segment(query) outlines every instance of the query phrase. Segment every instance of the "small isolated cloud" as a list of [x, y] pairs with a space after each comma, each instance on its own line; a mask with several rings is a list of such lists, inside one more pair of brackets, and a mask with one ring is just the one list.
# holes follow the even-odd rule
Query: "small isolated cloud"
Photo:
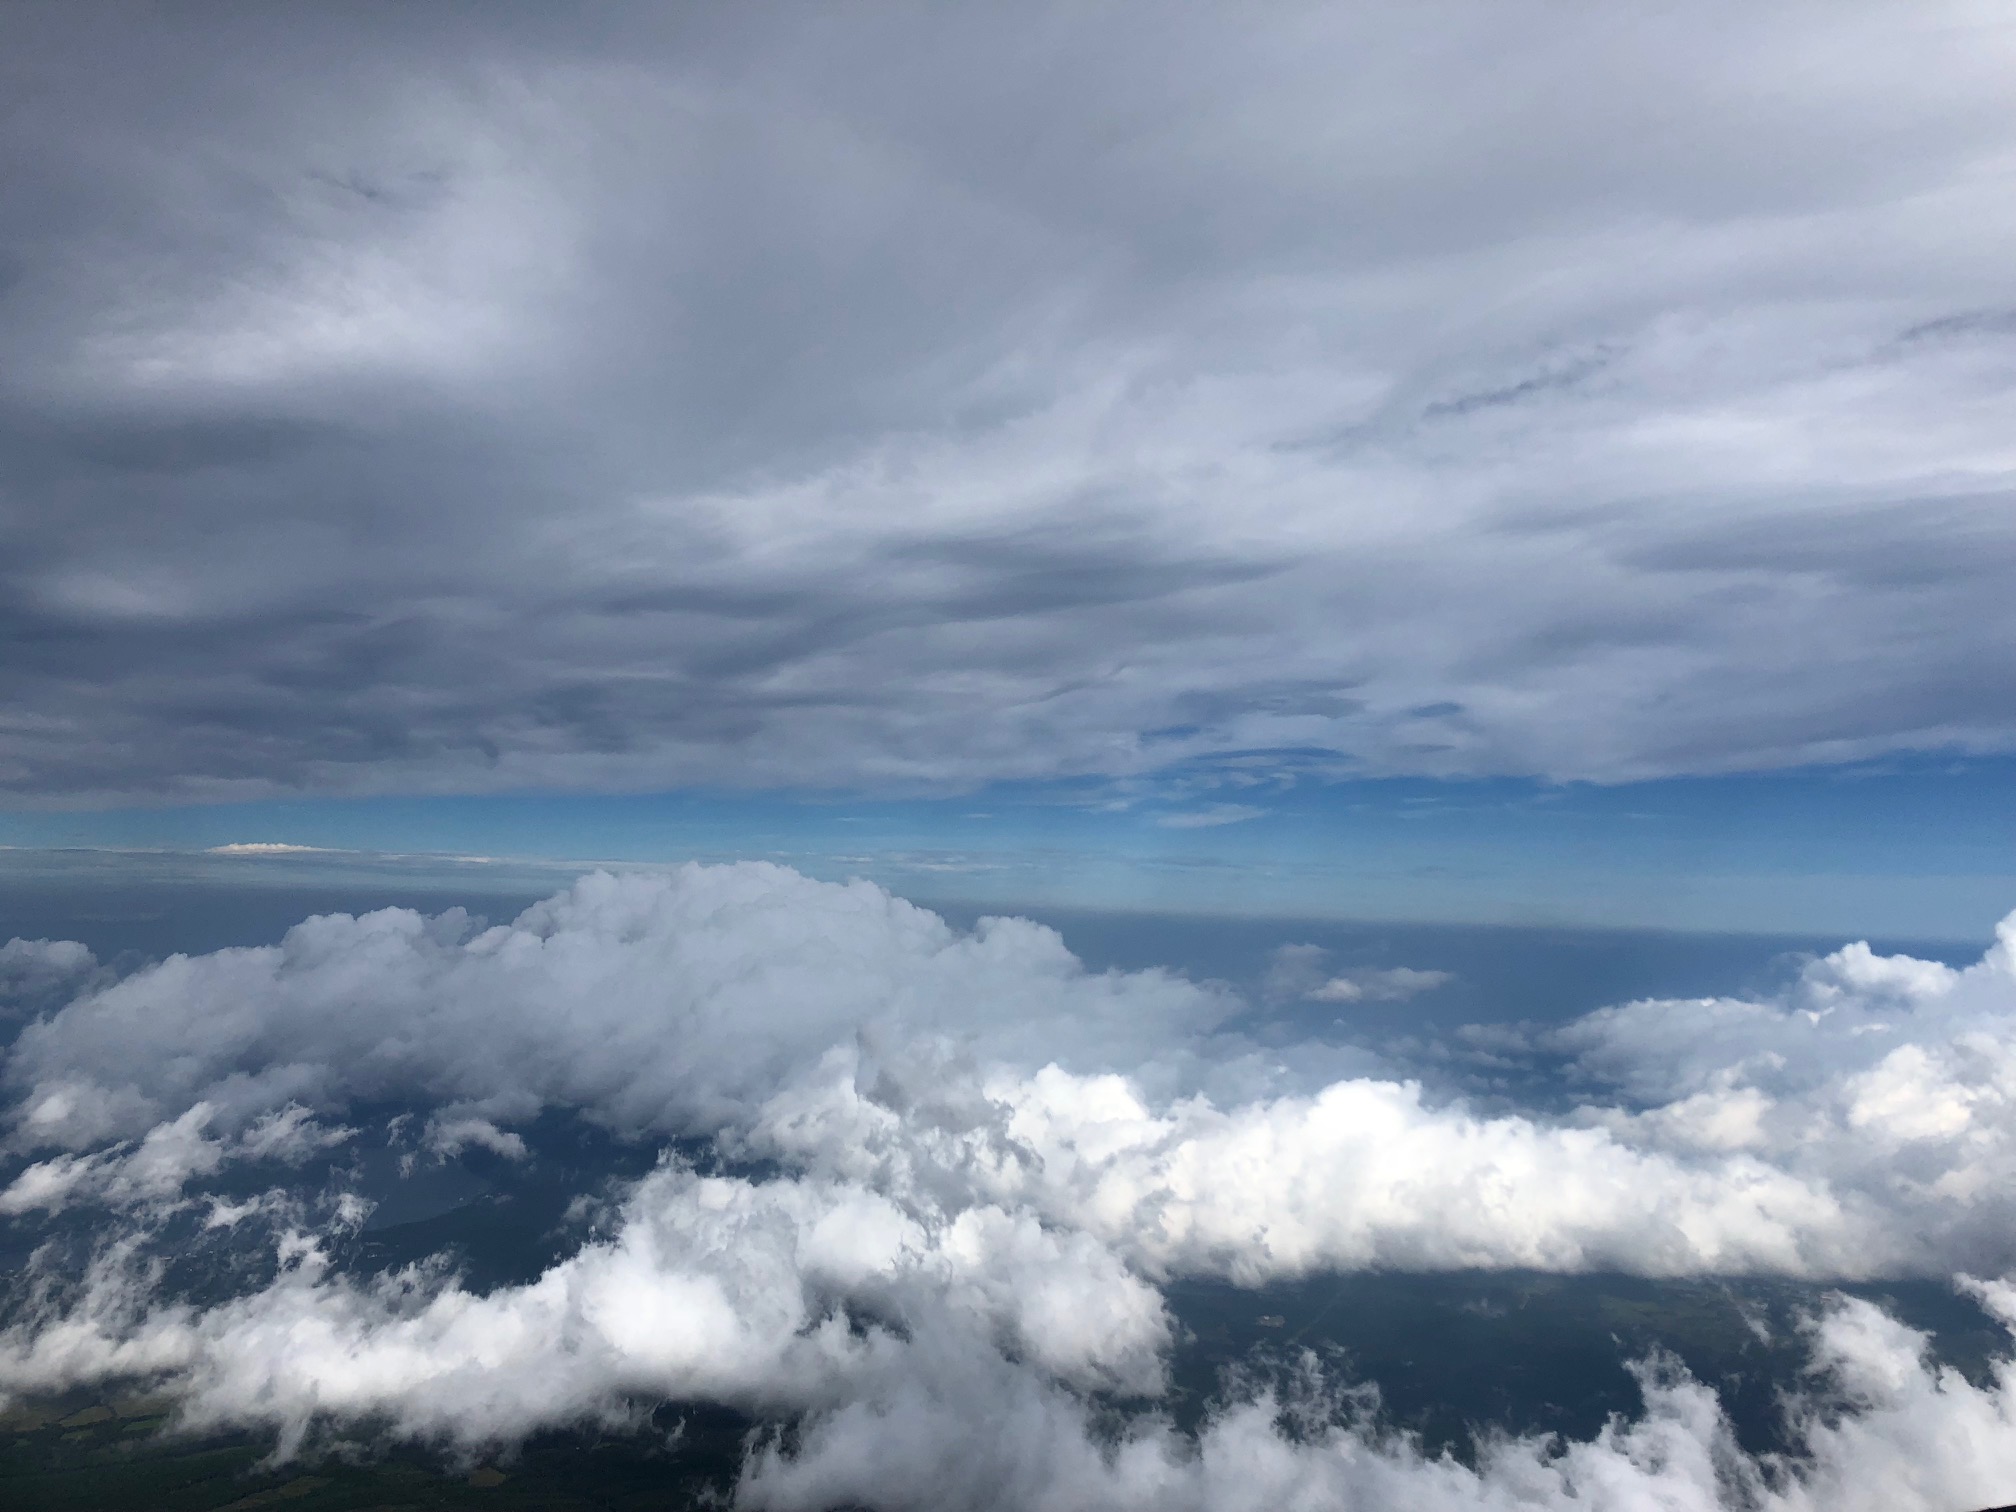
[[1177, 829], [1206, 828], [1245, 822], [1263, 816], [1268, 810], [1252, 805], [1227, 803], [1208, 806], [1204, 808], [1168, 814], [1158, 817], [1155, 821], [1158, 827]]
[[1453, 979], [1453, 974], [1447, 971], [1395, 967], [1359, 971], [1333, 976], [1305, 995], [1311, 1000], [1326, 1002], [1394, 1002], [1403, 1001], [1441, 986]]
[[448, 1118], [438, 1116], [430, 1121], [423, 1142], [428, 1150], [442, 1160], [452, 1158], [471, 1147], [486, 1149], [508, 1160], [521, 1161], [528, 1157], [527, 1145], [519, 1134], [501, 1129], [490, 1120], [475, 1116]]
[[249, 857], [319, 853], [325, 853], [329, 848], [280, 842], [239, 842], [210, 847], [206, 853], [211, 855]]
[[1439, 987], [1454, 979], [1454, 974], [1443, 970], [1405, 967], [1359, 968], [1333, 974], [1324, 968], [1329, 951], [1313, 944], [1288, 944], [1275, 950], [1262, 985], [1270, 998], [1339, 1003], [1401, 1002]]

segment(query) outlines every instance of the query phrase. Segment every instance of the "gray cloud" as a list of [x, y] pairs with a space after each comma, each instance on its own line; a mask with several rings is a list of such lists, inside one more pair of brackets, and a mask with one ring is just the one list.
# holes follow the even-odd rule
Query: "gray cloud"
[[1964, 6], [1730, 6], [1685, 18], [1457, 4], [1395, 11], [1022, 8], [1008, 13], [601, 6], [589, 21], [521, 5], [149, 12], [70, 4], [8, 8], [0, 409], [0, 783], [20, 801], [707, 782], [909, 785], [1132, 771], [1207, 751], [1300, 748], [1360, 771], [1515, 772], [1605, 778], [2012, 744], [2011, 381], [2007, 87], [2016, 31]]
[[0, 1023], [15, 1015], [55, 1006], [71, 997], [101, 971], [92, 951], [77, 942], [14, 938], [0, 946]]

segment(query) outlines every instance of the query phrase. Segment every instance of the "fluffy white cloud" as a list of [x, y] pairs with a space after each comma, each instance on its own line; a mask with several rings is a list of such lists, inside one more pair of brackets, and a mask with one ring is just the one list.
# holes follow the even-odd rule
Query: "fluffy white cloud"
[[[502, 927], [398, 911], [306, 921], [279, 946], [161, 962], [30, 1024], [7, 1058], [12, 1146], [25, 1163], [0, 1198], [15, 1219], [90, 1205], [136, 1215], [131, 1231], [108, 1219], [96, 1267], [74, 1286], [52, 1277], [0, 1337], [0, 1392], [34, 1392], [122, 1374], [164, 1378], [190, 1422], [260, 1423], [299, 1445], [325, 1426], [380, 1421], [424, 1439], [490, 1444], [554, 1423], [628, 1420], [638, 1401], [705, 1397], [799, 1423], [792, 1444], [755, 1455], [741, 1491], [753, 1505], [1000, 1506], [1520, 1505], [1707, 1506], [1740, 1493], [1759, 1507], [1911, 1505], [1913, 1496], [1985, 1500], [2016, 1453], [2010, 1377], [1979, 1388], [1920, 1362], [1921, 1341], [1858, 1303], [1837, 1306], [1813, 1337], [1830, 1389], [1797, 1410], [1810, 1461], [1758, 1464], [1735, 1452], [1711, 1393], [1659, 1366], [1646, 1374], [1646, 1416], [1583, 1444], [1497, 1443], [1474, 1470], [1424, 1457], [1325, 1389], [1231, 1403], [1190, 1442], [1150, 1410], [1112, 1440], [1093, 1428], [1085, 1393], [1156, 1396], [1173, 1337], [1158, 1283], [1182, 1275], [1256, 1282], [1328, 1269], [1501, 1267], [1815, 1278], [2008, 1272], [2016, 1254], [2016, 920], [1981, 962], [1962, 971], [1851, 947], [1812, 963], [1781, 999], [1630, 1003], [1522, 1041], [1611, 1095], [1562, 1114], [1477, 1111], [1393, 1076], [1331, 1073], [1322, 1057], [1228, 1034], [1237, 1001], [1168, 972], [1087, 973], [1050, 930], [1003, 919], [964, 933], [872, 886], [822, 884], [765, 864], [583, 880]], [[666, 1165], [622, 1196], [610, 1226], [528, 1284], [479, 1294], [425, 1268], [367, 1284], [333, 1272], [301, 1202], [212, 1198], [209, 1222], [280, 1234], [277, 1281], [202, 1310], [157, 1296], [145, 1228], [233, 1161], [297, 1162], [349, 1136], [319, 1119], [386, 1098], [430, 1109], [418, 1148], [526, 1154], [518, 1124], [545, 1107], [577, 1109], [622, 1135], [711, 1134], [729, 1161], [760, 1157], [762, 1177]], [[1334, 979], [1318, 956], [1290, 949], [1277, 963], [1301, 993]], [[2016, 1316], [1998, 1282], [1980, 1295]]]
[[[1926, 1361], [1927, 1341], [1862, 1302], [1837, 1301], [1810, 1329], [1814, 1385], [1784, 1403], [1797, 1455], [1758, 1461], [1740, 1451], [1714, 1395], [1668, 1361], [1639, 1367], [1646, 1408], [1586, 1441], [1487, 1439], [1474, 1467], [1430, 1455], [1379, 1421], [1376, 1396], [1324, 1378], [1311, 1359], [1285, 1388], [1234, 1393], [1189, 1439], [1152, 1411], [1113, 1430], [1073, 1385], [1154, 1391], [1169, 1324], [1153, 1291], [1082, 1236], [1061, 1236], [998, 1211], [935, 1225], [858, 1186], [795, 1178], [757, 1184], [697, 1176], [675, 1166], [639, 1185], [613, 1238], [589, 1244], [530, 1284], [479, 1296], [408, 1273], [368, 1288], [329, 1277], [312, 1242], [284, 1242], [282, 1276], [268, 1289], [206, 1311], [146, 1307], [144, 1277], [108, 1255], [66, 1314], [19, 1323], [0, 1337], [0, 1392], [56, 1388], [111, 1375], [153, 1378], [176, 1391], [182, 1423], [268, 1425], [292, 1454], [324, 1427], [369, 1422], [396, 1436], [483, 1448], [556, 1423], [624, 1423], [657, 1398], [712, 1399], [795, 1420], [792, 1442], [759, 1444], [742, 1474], [738, 1503], [787, 1510], [847, 1503], [891, 1509], [1180, 1508], [1226, 1512], [1287, 1506], [1507, 1512], [1514, 1508], [1869, 1512], [1988, 1504], [2016, 1473], [2016, 1363], [2002, 1361], [1981, 1386]], [[1981, 1286], [1989, 1305], [2010, 1313], [2008, 1285]]]
[[896, 1398], [853, 1405], [815, 1421], [796, 1453], [759, 1455], [742, 1488], [750, 1504], [802, 1512], [846, 1500], [889, 1509], [1065, 1507], [1133, 1512], [1169, 1508], [1224, 1512], [1351, 1507], [1383, 1512], [1511, 1512], [1515, 1509], [1600, 1509], [1604, 1512], [1890, 1512], [1899, 1508], [1972, 1508], [2003, 1498], [2016, 1474], [2016, 1368], [2002, 1363], [1985, 1389], [1924, 1362], [1925, 1340], [1863, 1303], [1843, 1302], [1818, 1321], [1812, 1332], [1813, 1363], [1826, 1388], [1788, 1402], [1803, 1457], [1757, 1461], [1739, 1451], [1713, 1394], [1667, 1363], [1640, 1367], [1645, 1414], [1612, 1424], [1593, 1440], [1502, 1439], [1486, 1445], [1475, 1467], [1424, 1455], [1417, 1444], [1307, 1383], [1299, 1396], [1264, 1395], [1218, 1412], [1192, 1444], [1152, 1420], [1107, 1443], [1091, 1432], [1080, 1406], [1025, 1381], [1010, 1385], [974, 1370], [963, 1381], [914, 1381]]
[[80, 1201], [118, 1208], [173, 1206], [189, 1181], [214, 1174], [233, 1159], [297, 1164], [352, 1137], [351, 1129], [322, 1127], [298, 1104], [257, 1117], [232, 1139], [215, 1138], [206, 1133], [218, 1110], [200, 1101], [175, 1118], [153, 1126], [137, 1143], [121, 1142], [93, 1154], [65, 1153], [28, 1165], [0, 1193], [0, 1217], [40, 1210], [53, 1213]]
[[[1622, 1094], [1561, 1119], [1511, 1112], [1486, 1117], [1392, 1076], [1335, 1075], [1339, 1056], [1269, 1050], [1221, 1030], [1237, 1005], [1226, 993], [1164, 972], [1087, 973], [1053, 932], [1019, 920], [987, 920], [969, 935], [867, 883], [827, 884], [758, 864], [584, 880], [511, 923], [484, 930], [399, 910], [308, 920], [276, 947], [171, 958], [27, 1027], [8, 1060], [15, 1147], [68, 1149], [19, 1177], [18, 1206], [103, 1188], [151, 1147], [223, 1150], [193, 1131], [214, 1120], [226, 1136], [297, 1106], [336, 1114], [356, 1099], [408, 1098], [438, 1109], [425, 1139], [438, 1154], [476, 1142], [515, 1155], [523, 1141], [507, 1127], [549, 1106], [579, 1110], [619, 1131], [713, 1135], [735, 1149], [947, 1207], [1001, 1202], [1100, 1237], [1149, 1274], [1219, 1272], [1247, 1280], [1332, 1267], [1526, 1266], [1647, 1273], [1774, 1272], [1821, 1277], [2000, 1269], [2016, 1263], [2016, 987], [2007, 940], [1967, 972], [1847, 949], [1812, 965], [1786, 1001], [1641, 1003], [1605, 1010], [1551, 1034], [1549, 1045]], [[1318, 990], [1333, 977], [1293, 947], [1275, 965]], [[87, 1155], [106, 1140], [143, 1138], [139, 1154]]]
[[322, 1250], [300, 1233], [281, 1241], [285, 1271], [271, 1287], [204, 1312], [150, 1306], [147, 1273], [115, 1249], [62, 1310], [17, 1321], [0, 1342], [0, 1393], [45, 1390], [119, 1373], [165, 1373], [175, 1380], [191, 1420], [270, 1423], [295, 1443], [320, 1419], [390, 1415], [408, 1436], [476, 1442], [514, 1438], [544, 1424], [622, 1415], [626, 1396], [714, 1399], [775, 1411], [831, 1404], [905, 1365], [902, 1331], [931, 1338], [928, 1348], [1007, 1350], [1058, 1381], [1138, 1395], [1159, 1392], [1170, 1325], [1158, 1293], [1088, 1235], [1047, 1230], [1030, 1216], [979, 1206], [951, 1215], [922, 1213], [859, 1185], [810, 1178], [751, 1183], [669, 1167], [642, 1181], [625, 1202], [615, 1238], [589, 1243], [531, 1284], [480, 1296], [406, 1272], [370, 1288], [328, 1276]]
[[1924, 1236], [1958, 1266], [1994, 1264], [2012, 1220], [2000, 1197], [2016, 1180], [2016, 916], [2000, 925], [1996, 947], [1966, 971], [1901, 957], [1880, 958], [1858, 943], [1814, 962], [1781, 1001], [1689, 1000], [1636, 1003], [1600, 1011], [1543, 1038], [1573, 1055], [1573, 1069], [1622, 1097], [1583, 1108], [1582, 1119], [1638, 1143], [1673, 1151], [1740, 1151], [1843, 1192], [1858, 1192], [1887, 1212], [1894, 1230]]
[[507, 1122], [549, 1104], [580, 1108], [620, 1129], [713, 1133], [809, 1069], [831, 1046], [865, 1036], [944, 1036], [985, 1059], [1037, 1065], [1057, 1054], [1132, 1068], [1208, 1032], [1238, 1006], [1227, 994], [1164, 972], [1088, 973], [1051, 930], [1018, 919], [989, 919], [970, 935], [868, 883], [822, 884], [765, 863], [647, 875], [589, 877], [506, 925], [475, 932], [458, 912], [430, 920], [408, 910], [308, 919], [276, 946], [174, 958], [82, 998], [23, 1031], [6, 1063], [18, 1141], [79, 1147], [143, 1131], [203, 1100], [228, 1124], [296, 1102], [333, 1107], [361, 1097], [405, 1094]]
[[898, 1185], [969, 1181], [977, 1191], [1030, 1204], [1055, 1221], [1097, 1232], [1151, 1274], [1225, 1274], [1244, 1283], [1335, 1268], [1451, 1269], [1507, 1266], [1668, 1274], [1757, 1271], [1840, 1277], [1922, 1267], [1931, 1257], [1888, 1227], [1884, 1210], [1752, 1158], [1684, 1161], [1636, 1150], [1602, 1130], [1554, 1128], [1524, 1117], [1485, 1118], [1424, 1104], [1418, 1085], [1366, 1080], [1337, 1083], [1316, 1094], [1222, 1109], [1199, 1097], [1154, 1112], [1121, 1077], [1082, 1078], [1049, 1068], [1029, 1079], [988, 1082], [985, 1097], [1006, 1116], [994, 1124], [960, 1130], [940, 1116], [908, 1123], [879, 1103], [857, 1100], [851, 1078], [834, 1078], [825, 1107], [791, 1093], [757, 1135], [775, 1150]]

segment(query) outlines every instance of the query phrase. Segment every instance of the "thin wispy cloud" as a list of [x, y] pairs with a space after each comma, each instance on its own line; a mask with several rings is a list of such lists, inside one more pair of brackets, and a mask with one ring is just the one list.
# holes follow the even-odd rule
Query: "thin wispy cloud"
[[1453, 981], [1453, 974], [1439, 970], [1396, 967], [1360, 971], [1329, 977], [1304, 995], [1311, 1001], [1344, 1003], [1357, 1002], [1402, 1002]]
[[207, 848], [206, 854], [223, 856], [263, 857], [320, 854], [329, 854], [329, 848], [284, 842], [234, 842]]
[[1337, 1003], [1401, 1003], [1457, 980], [1454, 973], [1443, 969], [1400, 966], [1363, 966], [1337, 971], [1329, 965], [1331, 951], [1313, 944], [1286, 944], [1273, 950], [1263, 981], [1264, 992], [1277, 999]]
[[1176, 829], [1208, 828], [1247, 822], [1264, 816], [1268, 811], [1264, 808], [1251, 805], [1225, 803], [1160, 815], [1154, 821], [1158, 827]]

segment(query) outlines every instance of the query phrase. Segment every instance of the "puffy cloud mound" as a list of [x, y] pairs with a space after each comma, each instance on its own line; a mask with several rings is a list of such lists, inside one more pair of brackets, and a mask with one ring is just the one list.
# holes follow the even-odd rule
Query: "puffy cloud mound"
[[[1307, 1084], [1316, 1054], [1283, 1058], [1224, 1031], [1238, 1005], [1227, 993], [1163, 971], [1089, 973], [1048, 928], [992, 918], [968, 934], [868, 883], [825, 884], [761, 863], [640, 876], [592, 875], [500, 927], [400, 910], [307, 920], [276, 946], [176, 958], [92, 991], [23, 1031], [7, 1064], [15, 1146], [82, 1153], [113, 1139], [165, 1143], [196, 1107], [227, 1134], [296, 1106], [335, 1115], [359, 1100], [406, 1098], [436, 1106], [431, 1147], [513, 1149], [510, 1125], [551, 1106], [579, 1110], [621, 1132], [719, 1136], [733, 1148], [944, 1200], [1028, 1203], [1049, 1220], [1106, 1234], [1155, 1274], [1213, 1270], [1248, 1280], [1338, 1266], [1495, 1266], [1837, 1276], [2000, 1268], [2015, 1262], [2009, 1192], [2016, 1192], [2016, 986], [2007, 939], [1967, 972], [1848, 948], [1812, 965], [1785, 1002], [1647, 1002], [1599, 1012], [1554, 1034], [1553, 1045], [1619, 1094], [1564, 1121], [1433, 1101], [1415, 1082], [1360, 1075]], [[42, 1165], [41, 1187], [86, 1167]]]
[[[371, 1287], [330, 1277], [314, 1244], [292, 1237], [273, 1286], [210, 1310], [147, 1307], [144, 1275], [108, 1256], [69, 1311], [27, 1319], [0, 1338], [0, 1390], [49, 1389], [116, 1374], [152, 1376], [177, 1391], [182, 1425], [259, 1424], [278, 1430], [283, 1454], [298, 1451], [320, 1425], [372, 1423], [397, 1436], [483, 1448], [553, 1424], [634, 1421], [639, 1400], [711, 1398], [794, 1421], [792, 1439], [761, 1443], [744, 1467], [737, 1500], [750, 1507], [1233, 1509], [1292, 1507], [1503, 1509], [1828, 1512], [1983, 1505], [2016, 1477], [2016, 1362], [2000, 1361], [1979, 1384], [1927, 1361], [1927, 1340], [1862, 1302], [1840, 1301], [1810, 1325], [1812, 1386], [1785, 1404], [1797, 1454], [1754, 1458], [1739, 1449], [1714, 1393], [1668, 1360], [1639, 1365], [1644, 1411], [1578, 1443], [1543, 1436], [1487, 1438], [1474, 1466], [1434, 1454], [1380, 1422], [1376, 1393], [1338, 1388], [1307, 1357], [1294, 1380], [1230, 1393], [1191, 1437], [1151, 1409], [1115, 1428], [1084, 1388], [1154, 1391], [1169, 1325], [1155, 1293], [1095, 1243], [994, 1210], [929, 1224], [861, 1186], [800, 1178], [758, 1183], [702, 1177], [673, 1165], [638, 1186], [612, 1239], [591, 1243], [529, 1284], [480, 1295], [405, 1273]], [[1991, 1282], [1980, 1289], [2007, 1316], [2014, 1291]]]
[[554, 1422], [620, 1418], [631, 1396], [713, 1399], [769, 1410], [832, 1406], [905, 1367], [911, 1347], [890, 1325], [933, 1336], [932, 1348], [1008, 1347], [1053, 1380], [1140, 1393], [1159, 1390], [1169, 1324], [1158, 1294], [1088, 1236], [1046, 1230], [1028, 1215], [981, 1207], [929, 1223], [886, 1196], [847, 1182], [708, 1178], [672, 1165], [643, 1181], [626, 1201], [615, 1238], [586, 1245], [531, 1284], [477, 1296], [452, 1284], [425, 1291], [411, 1272], [370, 1287], [330, 1276], [323, 1250], [298, 1232], [282, 1240], [283, 1272], [271, 1287], [209, 1311], [148, 1307], [146, 1271], [111, 1253], [59, 1315], [32, 1315], [0, 1341], [0, 1391], [48, 1390], [125, 1372], [164, 1373], [179, 1383], [188, 1420], [271, 1423], [296, 1443], [320, 1416], [390, 1417], [403, 1435], [481, 1442], [510, 1438]]
[[1005, 1076], [983, 1083], [980, 1101], [992, 1117], [966, 1125], [936, 1110], [907, 1118], [842, 1074], [780, 1096], [756, 1134], [765, 1149], [895, 1187], [941, 1190], [950, 1185], [1034, 1206], [1051, 1220], [1100, 1233], [1151, 1274], [1225, 1274], [1245, 1283], [1333, 1268], [1455, 1269], [1484, 1266], [1670, 1274], [1757, 1271], [1842, 1277], [1910, 1268], [1921, 1258], [1872, 1205], [1749, 1157], [1685, 1160], [1637, 1149], [1602, 1129], [1555, 1127], [1523, 1117], [1481, 1118], [1459, 1107], [1431, 1108], [1416, 1084], [1360, 1079], [1225, 1110], [1198, 1096], [1155, 1111], [1122, 1077], [1077, 1077], [1051, 1066], [1026, 1079]]
[[1237, 1004], [1168, 972], [1088, 973], [1051, 930], [1017, 919], [987, 919], [970, 935], [866, 882], [826, 885], [762, 862], [644, 876], [592, 875], [505, 925], [477, 931], [459, 910], [430, 919], [405, 909], [310, 918], [274, 946], [176, 957], [87, 996], [23, 1031], [6, 1067], [20, 1141], [76, 1147], [133, 1135], [204, 1100], [225, 1120], [241, 1120], [295, 1101], [324, 1108], [363, 1098], [410, 1094], [508, 1120], [552, 1104], [581, 1108], [623, 1130], [713, 1132], [800, 1075], [834, 1044], [877, 1033], [954, 1036], [987, 1056], [1038, 1064], [1060, 1051], [1130, 1067], [1209, 1030]]
[[73, 991], [97, 972], [98, 964], [90, 949], [77, 942], [14, 938], [0, 946], [0, 1018], [42, 1005], [68, 990]]
[[[822, 884], [770, 865], [738, 865], [620, 878], [594, 874], [499, 927], [396, 910], [307, 920], [273, 947], [173, 958], [112, 983], [86, 975], [75, 999], [24, 1028], [5, 1065], [13, 1172], [0, 1217], [103, 1209], [102, 1243], [81, 1280], [44, 1277], [0, 1339], [0, 1393], [36, 1392], [128, 1374], [165, 1379], [189, 1422], [262, 1424], [297, 1446], [331, 1423], [377, 1423], [424, 1440], [493, 1444], [550, 1424], [629, 1420], [640, 1401], [708, 1398], [796, 1427], [749, 1459], [740, 1493], [755, 1505], [1117, 1506], [1899, 1506], [1992, 1501], [2016, 1454], [2010, 1379], [1971, 1384], [1922, 1360], [1923, 1341], [1862, 1304], [1841, 1303], [1814, 1327], [1818, 1384], [1793, 1406], [1801, 1462], [1744, 1458], [1708, 1388], [1657, 1362], [1644, 1367], [1645, 1415], [1582, 1444], [1495, 1440], [1472, 1467], [1432, 1457], [1320, 1377], [1234, 1394], [1191, 1437], [1151, 1405], [1114, 1427], [1108, 1402], [1157, 1399], [1174, 1337], [1160, 1283], [1205, 1275], [1252, 1283], [1329, 1269], [1494, 1267], [1825, 1278], [2007, 1272], [2016, 1265], [2016, 925], [1965, 971], [1849, 947], [1814, 963], [1780, 999], [1628, 1003], [1524, 1040], [1603, 1093], [1564, 1113], [1476, 1109], [1390, 1074], [1240, 1037], [1235, 997], [1169, 972], [1089, 972], [1047, 928], [1000, 918], [964, 932], [870, 884]], [[355, 1136], [345, 1122], [392, 1103], [423, 1109], [415, 1152], [523, 1160], [534, 1114], [571, 1109], [628, 1141], [711, 1136], [716, 1167], [670, 1157], [535, 1280], [479, 1292], [429, 1268], [364, 1281], [331, 1264], [331, 1245], [363, 1206], [286, 1200], [286, 1170]], [[213, 1226], [257, 1214], [280, 1268], [234, 1300], [200, 1307], [160, 1292], [149, 1234], [205, 1199]], [[228, 1167], [261, 1162], [284, 1186], [236, 1206], [205, 1188]], [[1289, 952], [1303, 990], [1329, 974]]]

